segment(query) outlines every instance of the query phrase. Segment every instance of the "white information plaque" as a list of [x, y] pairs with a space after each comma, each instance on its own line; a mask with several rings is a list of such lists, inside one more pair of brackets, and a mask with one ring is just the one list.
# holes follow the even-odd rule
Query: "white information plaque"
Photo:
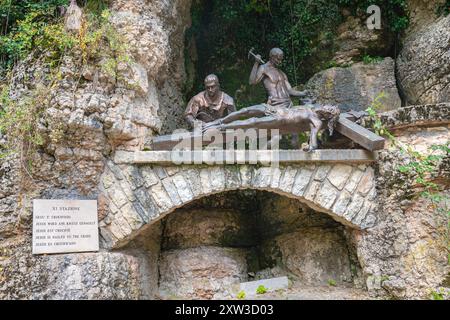
[[32, 250], [33, 254], [69, 253], [74, 252], [90, 252], [99, 250], [98, 220], [96, 200], [36, 200], [33, 201], [33, 233]]

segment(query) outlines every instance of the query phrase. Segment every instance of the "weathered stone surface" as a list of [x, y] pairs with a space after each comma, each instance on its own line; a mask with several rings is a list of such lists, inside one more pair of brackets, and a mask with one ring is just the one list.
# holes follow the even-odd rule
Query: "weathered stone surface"
[[212, 190], [215, 191], [219, 191], [224, 190], [225, 186], [225, 174], [224, 170], [222, 166], [217, 166], [212, 168], [211, 167], [210, 173]]
[[300, 172], [298, 173], [293, 186], [292, 190], [292, 194], [296, 195], [297, 196], [303, 196], [304, 193], [311, 179], [312, 174], [313, 176], [313, 171], [311, 171], [305, 168], [302, 168]]
[[237, 249], [213, 247], [199, 247], [197, 248], [162, 252], [160, 263], [160, 287], [161, 295], [166, 298], [202, 299], [225, 298], [232, 298], [232, 286], [247, 280], [247, 267], [245, 255], [245, 251], [241, 249]]
[[[36, 256], [31, 256], [31, 246], [17, 239], [14, 243], [5, 242], [0, 244], [2, 274], [0, 278], [0, 299], [40, 299], [51, 300], [55, 299], [74, 300], [85, 299], [96, 300], [152, 298], [145, 295], [141, 286], [150, 285], [141, 277], [140, 268], [142, 261], [128, 254], [107, 252], [95, 253]], [[20, 254], [12, 254], [20, 250]]]
[[149, 188], [150, 187], [158, 183], [159, 181], [159, 179], [153, 171], [150, 166], [144, 166], [140, 169], [143, 178], [145, 182], [145, 187]]
[[346, 165], [339, 165], [341, 164], [334, 166], [328, 176], [328, 180], [337, 188], [341, 190], [348, 181], [348, 179], [354, 167]]
[[194, 197], [197, 197], [201, 195], [203, 191], [202, 190], [200, 174], [198, 170], [193, 168], [184, 168], [186, 169], [182, 171], [182, 173], [185, 179], [189, 184], [191, 190]]
[[364, 200], [365, 199], [361, 196], [357, 194], [354, 196], [353, 196], [352, 200], [345, 213], [344, 212], [344, 217], [349, 220], [351, 221], [356, 214], [361, 210]]
[[163, 185], [173, 204], [178, 205], [182, 204], [182, 201], [178, 193], [177, 187], [174, 184], [172, 179], [170, 178], [166, 178], [162, 180], [162, 185]]
[[358, 186], [357, 191], [361, 193], [362, 195], [366, 195], [374, 186], [375, 179], [374, 178], [374, 172], [372, 168], [368, 168], [361, 179], [361, 180]]
[[270, 186], [271, 185], [272, 173], [272, 168], [270, 167], [262, 167], [257, 170], [256, 170], [252, 180], [252, 186], [258, 189], [261, 188], [266, 188]]
[[165, 224], [163, 244], [162, 245], [163, 250], [191, 248], [201, 246], [212, 246], [231, 247], [248, 246], [255, 245], [256, 237], [251, 215], [234, 211], [217, 209], [215, 210], [194, 209], [187, 211], [182, 209], [173, 214], [169, 215]]
[[228, 165], [224, 167], [225, 175], [225, 179], [226, 189], [236, 189], [240, 187], [241, 185], [241, 181], [239, 168], [235, 166], [230, 166]]
[[266, 196], [261, 198], [260, 203], [261, 210], [259, 218], [260, 239], [268, 239], [287, 233], [295, 232], [297, 229], [313, 227], [319, 225], [331, 228], [340, 225], [326, 214], [314, 211], [297, 200], [277, 195], [272, 196]]
[[404, 40], [403, 47], [397, 60], [397, 70], [400, 85], [407, 100], [408, 104], [433, 104], [450, 101], [450, 53], [448, 49], [448, 44], [450, 41], [450, 16], [443, 17], [413, 33]]
[[212, 193], [213, 189], [212, 189], [210, 172], [207, 168], [203, 168], [201, 169], [200, 170], [200, 176], [202, 191], [203, 194], [208, 194]]
[[307, 87], [317, 99], [318, 103], [339, 105], [341, 111], [354, 110], [365, 110], [374, 100], [377, 96], [383, 92], [385, 93], [385, 97], [379, 100], [385, 106], [379, 110], [382, 111], [393, 110], [402, 106], [396, 85], [394, 61], [390, 58], [385, 58], [382, 62], [370, 64], [358, 63], [346, 68], [332, 68], [318, 73], [311, 78], [307, 83]]
[[357, 186], [360, 181], [360, 180], [363, 175], [363, 171], [358, 170], [354, 170], [352, 174], [347, 182], [345, 186], [345, 190], [352, 193], [355, 191]]
[[165, 189], [162, 185], [163, 184], [157, 184], [150, 188], [150, 193], [158, 206], [160, 210], [160, 212], [164, 212], [168, 211], [175, 205], [172, 201], [170, 197]]
[[375, 56], [385, 56], [388, 52], [394, 40], [383, 30], [370, 30], [366, 24], [366, 18], [358, 17], [347, 15], [345, 21], [337, 27], [337, 32], [338, 36], [335, 42], [337, 50], [332, 60], [339, 66], [346, 66], [355, 62], [362, 60], [363, 55], [368, 54]]
[[409, 14], [409, 25], [406, 31], [406, 36], [413, 34], [417, 32], [421, 29], [434, 23], [439, 16], [438, 8], [444, 5], [446, 0], [409, 0], [407, 4], [407, 10]]
[[[112, 9], [118, 12], [113, 16], [112, 21], [122, 36], [135, 60], [149, 75], [149, 90], [152, 94], [147, 94], [138, 107], [139, 111], [133, 113], [137, 115], [142, 114], [142, 110], [148, 110], [148, 105], [152, 107], [151, 114], [154, 118], [157, 112], [159, 126], [164, 133], [185, 125], [182, 115], [184, 108], [181, 90], [185, 77], [184, 62], [184, 32], [190, 23], [190, 1], [181, 0], [145, 3], [139, 0], [128, 1], [122, 0], [115, 0], [112, 4]], [[129, 77], [134, 83], [139, 84], [139, 94], [146, 92], [145, 77], [141, 76], [142, 72], [132, 72]], [[158, 82], [158, 90], [153, 89], [157, 86], [153, 82]]]
[[272, 242], [270, 241], [264, 245], [266, 252], [274, 252], [274, 249], [266, 249], [271, 246], [275, 246], [275, 250], [280, 256], [273, 259], [281, 259], [283, 265], [303, 283], [321, 285], [327, 284], [328, 280], [333, 280], [341, 284], [344, 282], [352, 282], [352, 276], [350, 266], [349, 255], [345, 240], [342, 236], [332, 230], [320, 228], [307, 228], [291, 233], [282, 235], [278, 237]]
[[189, 202], [194, 199], [194, 195], [191, 190], [188, 183], [182, 174], [178, 174], [174, 176], [173, 176], [172, 180], [174, 184], [178, 191], [181, 200], [185, 203]]
[[285, 192], [290, 193], [291, 193], [294, 184], [298, 169], [294, 167], [289, 166], [285, 168], [285, 169], [279, 184], [279, 189]]
[[325, 182], [319, 189], [317, 194], [315, 198], [315, 202], [325, 209], [330, 209], [334, 203], [339, 193], [339, 191], [329, 183]]
[[340, 215], [344, 215], [349, 204], [352, 198], [352, 195], [348, 192], [344, 190], [345, 191], [342, 191], [333, 208], [333, 212], [334, 212]]

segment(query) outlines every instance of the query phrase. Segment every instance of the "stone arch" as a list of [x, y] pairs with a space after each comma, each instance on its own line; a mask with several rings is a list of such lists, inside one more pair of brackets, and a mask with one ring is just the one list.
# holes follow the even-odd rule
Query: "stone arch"
[[100, 231], [104, 248], [118, 248], [124, 245], [147, 227], [177, 209], [197, 199], [222, 192], [243, 189], [251, 189], [267, 191], [297, 199], [317, 211], [328, 214], [336, 220], [347, 226], [362, 230], [375, 226], [376, 192], [373, 168], [367, 165], [327, 164], [303, 164], [275, 167], [269, 167], [253, 165], [177, 166], [167, 167], [147, 165], [119, 165], [109, 162], [101, 179], [100, 188]]

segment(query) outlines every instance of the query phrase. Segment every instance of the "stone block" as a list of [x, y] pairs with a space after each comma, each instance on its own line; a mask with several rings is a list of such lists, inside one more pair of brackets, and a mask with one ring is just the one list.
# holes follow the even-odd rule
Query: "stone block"
[[339, 164], [335, 166], [334, 166], [331, 171], [328, 175], [328, 179], [334, 186], [340, 190], [342, 190], [345, 185], [348, 181], [348, 179], [353, 169], [353, 167], [348, 165]]
[[343, 190], [340, 195], [332, 209], [333, 213], [343, 216], [342, 215], [345, 213], [348, 206], [352, 198], [352, 195], [348, 192], [345, 190]]
[[225, 188], [225, 174], [224, 170], [222, 166], [215, 166], [210, 169], [210, 173], [212, 190], [216, 192], [219, 191], [223, 191]]
[[141, 187], [145, 184], [145, 180], [142, 176], [141, 173], [138, 168], [137, 165], [128, 165], [124, 166], [120, 166], [122, 170], [123, 174], [126, 178], [127, 180], [130, 184], [131, 189], [134, 190]]
[[161, 183], [160, 183], [156, 185], [155, 185], [150, 188], [150, 193], [155, 202], [159, 208], [160, 213], [163, 213], [171, 209], [174, 205], [170, 197], [165, 189]]
[[275, 167], [274, 169], [273, 167], [272, 179], [270, 187], [272, 189], [278, 189], [279, 187], [280, 182], [282, 174], [282, 169], [279, 167]]
[[142, 176], [145, 182], [144, 183], [146, 188], [150, 188], [152, 186], [156, 184], [160, 181], [159, 177], [155, 174], [150, 166], [142, 166], [140, 169]]
[[247, 280], [247, 272], [246, 251], [243, 249], [239, 249], [212, 247], [199, 247], [180, 250], [162, 251], [160, 261], [160, 291], [162, 296], [166, 298], [199, 299], [208, 299], [233, 298], [232, 289], [241, 282]]
[[272, 168], [270, 167], [261, 167], [255, 171], [251, 184], [254, 187], [258, 189], [262, 189], [267, 188], [270, 186], [272, 177]]
[[233, 190], [237, 189], [241, 187], [241, 184], [240, 171], [238, 166], [230, 165], [228, 165], [224, 167], [225, 175], [225, 179], [226, 189], [229, 190]]
[[161, 181], [164, 188], [172, 201], [170, 202], [177, 206], [183, 203], [178, 193], [178, 191], [172, 180], [172, 178], [168, 177]]
[[365, 195], [371, 190], [375, 183], [374, 172], [373, 168], [369, 167], [364, 174], [358, 186], [358, 192], [359, 192], [363, 195]]
[[295, 180], [298, 170], [299, 169], [289, 166], [288, 165], [284, 171], [283, 175], [280, 181], [279, 188], [283, 191], [287, 193], [291, 193]]
[[199, 197], [203, 192], [201, 182], [200, 174], [198, 170], [196, 169], [183, 169], [182, 174], [188, 183], [189, 183], [191, 191], [192, 191], [194, 198]]
[[345, 190], [352, 193], [355, 191], [358, 184], [363, 174], [363, 171], [357, 170], [353, 171], [353, 172], [345, 186]]
[[210, 172], [209, 168], [203, 168], [200, 170], [200, 174], [202, 193], [205, 195], [211, 194], [213, 191], [211, 183], [211, 179]]
[[361, 196], [357, 194], [355, 194], [354, 196], [353, 194], [352, 200], [346, 211], [343, 217], [349, 221], [352, 221], [353, 217], [354, 217], [358, 214], [362, 207], [364, 202], [364, 198]]
[[317, 169], [314, 178], [314, 180], [318, 181], [322, 181], [327, 177], [328, 173], [331, 169], [331, 166], [327, 165], [319, 165]]
[[326, 209], [330, 209], [333, 205], [339, 193], [339, 191], [328, 182], [325, 182], [324, 184], [319, 187], [318, 192], [315, 198], [315, 203]]
[[172, 177], [172, 179], [173, 183], [177, 189], [180, 199], [185, 203], [192, 201], [194, 199], [194, 195], [192, 192], [188, 183], [182, 174], [177, 174]]
[[126, 195], [123, 190], [122, 190], [118, 184], [117, 184], [113, 186], [115, 187], [110, 188], [107, 192], [109, 198], [119, 209], [125, 205], [130, 200], [128, 200]]
[[316, 195], [321, 184], [321, 183], [317, 181], [313, 181], [309, 186], [304, 195], [305, 199], [309, 201], [313, 201]]
[[251, 187], [251, 183], [254, 173], [254, 166], [248, 165], [241, 165], [240, 167], [241, 185], [243, 188], [247, 188]]
[[302, 168], [297, 175], [292, 190], [292, 194], [296, 195], [297, 196], [303, 196], [310, 181], [313, 174], [313, 171], [307, 170], [306, 168]]

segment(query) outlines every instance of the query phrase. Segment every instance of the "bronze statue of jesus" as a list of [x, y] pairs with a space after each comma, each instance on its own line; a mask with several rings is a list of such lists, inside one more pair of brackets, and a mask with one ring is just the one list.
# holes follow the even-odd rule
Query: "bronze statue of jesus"
[[[311, 131], [308, 152], [318, 148], [318, 133], [327, 126], [331, 135], [333, 134], [334, 128], [340, 116], [340, 111], [338, 107], [330, 105], [317, 106], [312, 108], [298, 107], [291, 108], [281, 107], [274, 107], [267, 104], [262, 104], [244, 108], [230, 114], [225, 117], [203, 125], [203, 132], [214, 129], [222, 131], [229, 129], [247, 129], [251, 128], [260, 129], [280, 129], [280, 133], [296, 133], [300, 132]], [[243, 120], [240, 119], [247, 118]]]

